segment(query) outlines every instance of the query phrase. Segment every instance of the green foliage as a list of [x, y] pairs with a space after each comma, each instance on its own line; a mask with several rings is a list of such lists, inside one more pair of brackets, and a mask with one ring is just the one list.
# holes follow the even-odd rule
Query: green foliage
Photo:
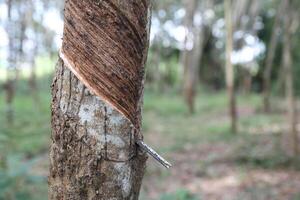
[[[162, 46], [157, 47], [162, 52], [155, 52], [158, 51], [154, 47], [150, 48], [147, 65], [146, 68], [146, 74], [147, 74], [146, 78], [147, 86], [156, 89], [157, 91], [161, 91], [168, 90], [173, 88], [178, 87], [179, 84], [181, 79], [181, 66], [178, 59], [179, 55], [178, 51], [169, 48], [165, 48]], [[160, 54], [158, 56], [158, 53], [162, 53]]]
[[[49, 111], [50, 103], [50, 91], [49, 87], [50, 83], [50, 77], [45, 77], [38, 81], [39, 91], [39, 96], [40, 102], [34, 102], [33, 97], [31, 97], [30, 92], [28, 88], [28, 84], [26, 79], [20, 80], [18, 84], [18, 91], [16, 95], [15, 100], [13, 103], [14, 111], [14, 123], [10, 125], [6, 123], [5, 103], [3, 98], [0, 98], [0, 148], [9, 146], [10, 151], [23, 153], [28, 154], [34, 154], [38, 153], [47, 148], [49, 139], [50, 131], [50, 115]], [[29, 136], [30, 140], [27, 139]]]
[[234, 156], [235, 160], [238, 164], [267, 169], [285, 168], [287, 167], [291, 168], [300, 169], [300, 159], [292, 158], [285, 154], [280, 147], [280, 137], [279, 135], [271, 137], [270, 135], [261, 136], [258, 135], [254, 137], [248, 135], [244, 135], [244, 140], [248, 142], [243, 142], [236, 146], [236, 151], [235, 149], [236, 154]]
[[293, 200], [300, 200], [300, 193], [299, 193], [295, 195], [294, 196], [292, 199]]
[[250, 116], [246, 118], [242, 118], [240, 121], [241, 125], [246, 128], [257, 127], [265, 127], [269, 125], [270, 126], [274, 124], [280, 124], [282, 121], [282, 117], [277, 115], [267, 115], [262, 113], [258, 113], [253, 116]]
[[173, 193], [169, 194], [165, 194], [160, 197], [160, 200], [200, 200], [197, 198], [193, 195], [189, 193], [189, 191], [182, 189], [180, 189]]
[[[45, 76], [41, 79], [38, 79], [38, 84], [39, 102], [34, 102], [30, 94], [28, 87], [28, 79], [22, 79], [18, 82], [16, 98], [13, 103], [14, 111], [14, 123], [10, 125], [6, 123], [5, 106], [4, 98], [0, 98], [0, 200], [38, 200], [47, 199], [47, 181], [45, 176], [36, 175], [35, 173], [32, 173], [32, 167], [41, 161], [36, 157], [48, 151], [48, 147], [50, 135], [50, 112], [49, 108], [50, 104], [50, 76]], [[47, 71], [45, 67], [46, 72], [41, 72], [41, 74], [47, 74]], [[25, 76], [21, 73], [21, 77]], [[2, 92], [0, 95], [4, 95]], [[47, 65], [50, 66], [49, 62]]]
[[[230, 131], [226, 108], [228, 103], [226, 93], [223, 91], [216, 93], [200, 87], [196, 101], [197, 111], [194, 115], [189, 115], [179, 92], [174, 89], [163, 93], [147, 89], [145, 93], [143, 120], [143, 127], [145, 138], [151, 138], [150, 144], [161, 153], [171, 153], [181, 152], [188, 146], [198, 147], [208, 144], [212, 146], [216, 143], [226, 143], [236, 147], [232, 154], [234, 163], [239, 166], [256, 167], [267, 169], [289, 167], [298, 168], [297, 162], [288, 158], [276, 147], [279, 137], [275, 136], [250, 135], [245, 131], [234, 136]], [[50, 91], [49, 86], [51, 80], [50, 76], [44, 76], [39, 82], [40, 106], [35, 105], [26, 85], [28, 80], [20, 80], [17, 97], [14, 103], [15, 111], [15, 122], [13, 126], [5, 125], [5, 105], [2, 98], [0, 98], [0, 154], [1, 158], [0, 189], [0, 200], [15, 199], [25, 200], [29, 199], [38, 200], [46, 199], [45, 195], [47, 188], [46, 178], [35, 176], [30, 173], [31, 168], [39, 160], [27, 158], [34, 158], [44, 155], [47, 151], [50, 135]], [[282, 115], [278, 113], [267, 115], [256, 113], [261, 103], [259, 95], [252, 94], [239, 97], [238, 102], [243, 111], [239, 115], [240, 124], [243, 128], [260, 127], [269, 124], [277, 123], [282, 121]], [[162, 195], [159, 199], [166, 200], [170, 199], [181, 200], [197, 200], [196, 196], [191, 195], [187, 190], [179, 190], [173, 193]], [[203, 152], [208, 154], [207, 160], [195, 161], [200, 169], [206, 173], [215, 161], [219, 153]], [[159, 174], [158, 180], [163, 183], [163, 179], [168, 178], [173, 174], [166, 171], [157, 173], [157, 170], [148, 172], [145, 176], [150, 177], [154, 174]], [[154, 140], [161, 140], [157, 144]], [[15, 156], [16, 152], [20, 156]]]
[[32, 167], [37, 161], [37, 159], [27, 160], [28, 161], [22, 160], [22, 156], [10, 155], [7, 159], [6, 166], [0, 169], [0, 200], [29, 200], [33, 199], [34, 192], [33, 194], [29, 187], [32, 186], [37, 185], [41, 183], [45, 184], [45, 177], [33, 175], [29, 173]]

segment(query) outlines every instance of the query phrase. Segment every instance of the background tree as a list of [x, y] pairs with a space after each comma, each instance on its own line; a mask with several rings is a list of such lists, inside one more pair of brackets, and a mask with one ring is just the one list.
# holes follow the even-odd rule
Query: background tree
[[270, 102], [271, 84], [271, 75], [273, 63], [277, 47], [278, 41], [279, 27], [280, 29], [281, 12], [282, 14], [283, 10], [284, 1], [280, 1], [282, 2], [279, 4], [276, 12], [274, 21], [270, 40], [268, 45], [266, 58], [265, 63], [265, 67], [263, 75], [263, 89], [264, 111], [268, 113], [270, 112], [271, 108]]
[[17, 55], [17, 49], [16, 32], [13, 30], [16, 30], [16, 24], [12, 16], [13, 7], [15, 2], [12, 0], [7, 0], [7, 15], [6, 28], [9, 36], [8, 39], [8, 51], [7, 64], [8, 62], [7, 71], [7, 79], [3, 86], [4, 89], [6, 93], [6, 116], [8, 124], [12, 124], [13, 122], [13, 113], [14, 115], [13, 106], [13, 101], [15, 94], [16, 75]]
[[186, 35], [184, 47], [184, 51], [182, 53], [182, 60], [184, 68], [184, 76], [183, 81], [184, 79], [183, 91], [186, 103], [188, 106], [190, 114], [195, 111], [195, 99], [196, 91], [197, 75], [198, 75], [197, 71], [197, 67], [198, 62], [196, 63], [198, 55], [197, 54], [200, 47], [198, 46], [201, 39], [199, 33], [198, 28], [195, 27], [194, 21], [194, 17], [197, 10], [198, 4], [198, 0], [186, 0], [184, 2], [186, 13], [184, 23], [186, 31]]
[[230, 0], [225, 0], [225, 6], [226, 36], [226, 64], [225, 68], [226, 74], [226, 80], [227, 90], [229, 101], [229, 112], [231, 120], [231, 129], [233, 133], [237, 133], [237, 117], [236, 104], [234, 80], [234, 70], [231, 58], [233, 47], [233, 40], [232, 36], [233, 32], [232, 14], [232, 1]]
[[294, 13], [292, 5], [293, 5], [293, 1], [289, 0], [285, 0], [284, 4], [285, 6], [284, 24], [283, 53], [282, 57], [283, 61], [283, 65], [285, 74], [285, 87], [287, 103], [288, 115], [289, 125], [289, 129], [288, 131], [290, 135], [289, 141], [292, 145], [293, 149], [292, 150], [294, 156], [297, 156], [299, 152], [299, 141], [297, 127], [297, 109], [294, 92], [294, 88], [293, 67], [293, 62], [292, 49], [293, 49], [291, 41], [292, 36], [295, 31], [294, 22], [293, 24], [294, 18]]

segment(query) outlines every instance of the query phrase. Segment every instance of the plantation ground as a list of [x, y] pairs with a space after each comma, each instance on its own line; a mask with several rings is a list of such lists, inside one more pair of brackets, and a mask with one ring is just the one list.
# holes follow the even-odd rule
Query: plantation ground
[[[285, 155], [281, 149], [286, 146], [282, 143], [282, 133], [285, 133], [286, 123], [286, 117], [283, 111], [284, 105], [281, 99], [276, 100], [276, 112], [271, 115], [265, 115], [260, 111], [261, 101], [258, 95], [243, 95], [239, 97], [239, 111], [240, 131], [239, 135], [233, 135], [229, 130], [229, 122], [226, 109], [227, 104], [225, 92], [216, 92], [200, 91], [197, 100], [197, 112], [193, 115], [188, 115], [186, 109], [179, 92], [170, 91], [166, 92], [155, 92], [147, 89], [145, 95], [143, 128], [146, 142], [157, 150], [173, 164], [172, 170], [166, 170], [157, 164], [153, 159], [149, 158], [147, 172], [145, 177], [141, 196], [141, 200], [193, 200], [204, 199], [213, 200], [217, 199], [240, 200], [290, 199], [295, 200], [300, 199], [300, 162]], [[26, 80], [21, 81], [18, 86], [18, 93], [14, 104], [15, 110], [15, 123], [9, 127], [5, 120], [4, 94], [0, 92], [0, 135], [1, 165], [5, 167], [0, 170], [0, 199], [40, 200], [47, 199], [48, 146], [50, 137], [50, 87], [51, 77], [39, 79], [40, 103], [34, 103], [27, 88]]]

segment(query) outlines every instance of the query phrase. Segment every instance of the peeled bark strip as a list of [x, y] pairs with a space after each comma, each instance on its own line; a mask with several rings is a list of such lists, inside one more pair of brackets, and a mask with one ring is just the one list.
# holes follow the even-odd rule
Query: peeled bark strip
[[85, 199], [90, 200], [134, 200], [138, 199], [140, 187], [142, 182], [147, 156], [138, 150], [135, 141], [142, 138], [140, 131], [144, 72], [144, 64], [146, 59], [149, 35], [150, 0], [133, 0], [127, 1], [109, 0], [95, 1], [67, 0], [65, 8], [65, 25], [62, 54], [56, 69], [56, 73], [52, 87], [52, 142], [50, 152], [49, 199], [54, 200], [68, 199], [77, 200]]
[[147, 49], [148, 39], [149, 12], [150, 0], [133, 0], [129, 1], [109, 0], [88, 0], [84, 1], [78, 0], [70, 0], [66, 2], [65, 11], [65, 17], [64, 38], [62, 51], [66, 56], [73, 67], [71, 69], [84, 84], [97, 95], [102, 97], [106, 101], [111, 103], [135, 124], [137, 124], [136, 114], [139, 110], [138, 106], [143, 90], [142, 84], [144, 77], [144, 68], [140, 66], [144, 63]]

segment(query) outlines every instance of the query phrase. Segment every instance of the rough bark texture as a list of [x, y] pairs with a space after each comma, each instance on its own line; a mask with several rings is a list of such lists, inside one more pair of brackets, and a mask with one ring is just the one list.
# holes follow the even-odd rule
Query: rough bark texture
[[50, 170], [49, 185], [50, 183], [49, 199], [118, 199], [138, 199], [138, 194], [143, 175], [146, 160], [144, 155], [138, 155], [135, 143], [136, 135], [132, 123], [116, 110], [104, 102], [101, 98], [91, 94], [87, 88], [78, 80], [68, 68], [60, 61], [56, 70], [56, 74], [52, 89], [53, 93], [52, 112], [52, 141], [50, 153]]
[[235, 95], [234, 80], [234, 72], [233, 65], [231, 61], [231, 56], [233, 48], [233, 28], [232, 17], [231, 12], [232, 14], [232, 9], [231, 0], [225, 0], [225, 7], [226, 27], [226, 64], [225, 68], [226, 74], [226, 81], [227, 89], [229, 100], [229, 112], [231, 119], [231, 129], [233, 133], [237, 133], [237, 122], [236, 103]]
[[52, 106], [52, 140], [50, 153], [49, 199], [54, 200], [68, 199], [77, 200], [85, 199], [90, 200], [134, 200], [138, 199], [140, 187], [142, 182], [147, 156], [136, 148], [135, 140], [143, 138], [140, 132], [141, 118], [141, 111], [144, 76], [144, 65], [146, 58], [149, 33], [149, 16], [150, 1], [146, 0], [142, 1], [135, 0], [125, 1], [111, 0], [93, 1], [67, 0], [65, 8], [65, 26], [63, 42], [63, 60], [59, 60], [52, 88], [53, 101]]

